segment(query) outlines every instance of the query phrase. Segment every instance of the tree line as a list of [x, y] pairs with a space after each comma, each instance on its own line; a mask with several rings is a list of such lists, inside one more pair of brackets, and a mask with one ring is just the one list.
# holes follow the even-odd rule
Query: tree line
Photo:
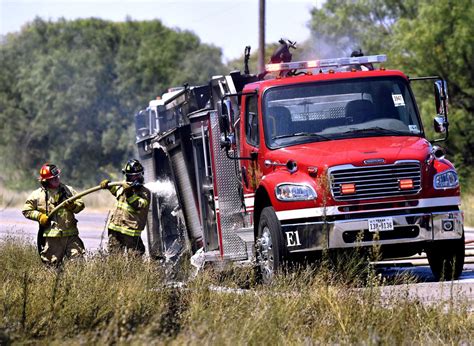
[[[167, 28], [158, 20], [115, 23], [97, 19], [47, 21], [37, 18], [19, 32], [2, 37], [0, 47], [0, 158], [4, 163], [0, 168], [1, 177], [8, 186], [26, 188], [32, 186], [39, 167], [46, 159], [63, 167], [63, 176], [73, 180], [76, 186], [91, 186], [104, 177], [118, 178], [123, 161], [134, 155], [133, 114], [171, 86], [206, 83], [210, 76], [243, 67], [243, 57], [224, 65], [219, 47], [203, 44], [194, 33]], [[447, 80], [449, 86], [450, 136], [446, 145], [450, 159], [454, 161], [464, 181], [469, 181], [474, 163], [474, 8], [472, 0], [451, 1], [381, 0], [327, 0], [322, 7], [311, 9], [311, 39], [299, 44], [293, 60], [348, 56], [353, 50], [361, 48], [365, 54], [388, 54], [386, 67], [400, 69], [410, 76], [439, 75]], [[435, 111], [431, 88], [413, 84], [426, 129], [430, 130]], [[256, 52], [255, 48], [250, 60], [251, 72], [256, 73]], [[266, 51], [268, 59], [276, 45], [270, 43]]]
[[[440, 76], [447, 80], [449, 92], [449, 137], [447, 143], [441, 145], [448, 150], [448, 158], [454, 162], [463, 182], [468, 183], [474, 177], [471, 173], [474, 161], [474, 0], [442, 0], [438, 1], [422, 0], [358, 0], [354, 1], [336, 0], [327, 0], [322, 8], [312, 10], [311, 28], [313, 40], [312, 44], [322, 52], [329, 48], [330, 53], [342, 56], [349, 54], [353, 48], [362, 48], [365, 53], [372, 54], [386, 53], [388, 57], [387, 68], [395, 68], [401, 70], [410, 76]], [[426, 130], [431, 130], [435, 109], [431, 89], [412, 83]], [[464, 184], [464, 188], [469, 188], [469, 184]], [[428, 131], [429, 137], [433, 134]]]
[[134, 140], [133, 117], [136, 112], [147, 105], [149, 100], [163, 93], [171, 86], [179, 86], [186, 82], [206, 83], [209, 75], [219, 74], [224, 71], [220, 49], [210, 45], [202, 44], [197, 36], [190, 32], [168, 29], [159, 21], [130, 21], [115, 23], [98, 19], [64, 20], [53, 22], [37, 18], [20, 32], [6, 36], [0, 47], [0, 124], [0, 156], [2, 161], [1, 174], [7, 186], [23, 188], [36, 184], [33, 177], [37, 176], [39, 168], [44, 161], [54, 162], [63, 168], [62, 175], [77, 186], [95, 185], [102, 178], [120, 174], [120, 169], [126, 159], [134, 156]]

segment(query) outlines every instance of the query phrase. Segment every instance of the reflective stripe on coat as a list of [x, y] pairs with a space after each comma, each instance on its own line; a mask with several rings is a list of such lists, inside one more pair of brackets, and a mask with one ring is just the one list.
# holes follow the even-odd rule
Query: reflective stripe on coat
[[131, 236], [140, 236], [146, 224], [151, 195], [151, 191], [142, 185], [130, 188], [130, 195], [127, 197], [122, 186], [114, 186], [109, 190], [117, 199], [114, 210], [109, 218], [108, 224], [108, 228], [120, 233]]

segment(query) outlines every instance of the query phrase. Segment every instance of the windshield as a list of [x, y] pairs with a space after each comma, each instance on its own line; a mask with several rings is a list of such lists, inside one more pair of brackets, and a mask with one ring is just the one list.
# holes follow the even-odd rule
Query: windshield
[[316, 141], [324, 141], [345, 138], [383, 136], [422, 136], [422, 130], [411, 93], [405, 80], [399, 77], [371, 78], [342, 80], [293, 85], [271, 88], [265, 92], [263, 109], [265, 140], [269, 148], [275, 148]]

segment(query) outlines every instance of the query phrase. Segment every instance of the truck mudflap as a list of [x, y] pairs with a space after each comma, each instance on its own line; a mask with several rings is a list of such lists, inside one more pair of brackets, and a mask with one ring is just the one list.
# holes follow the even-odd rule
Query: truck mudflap
[[326, 222], [318, 222], [283, 224], [281, 228], [288, 253], [295, 253], [315, 251], [327, 249], [350, 248], [361, 246], [366, 246], [424, 242], [436, 240], [453, 239], [460, 239], [463, 235], [463, 216], [460, 210], [437, 213], [425, 213], [388, 216], [379, 216], [372, 218], [364, 218]]

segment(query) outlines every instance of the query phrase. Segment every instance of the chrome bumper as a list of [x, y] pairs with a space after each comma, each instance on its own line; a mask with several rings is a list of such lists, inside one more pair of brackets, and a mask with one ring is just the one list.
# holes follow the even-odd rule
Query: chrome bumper
[[369, 232], [368, 227], [368, 218], [364, 218], [326, 222], [300, 223], [281, 225], [287, 250], [291, 253], [303, 252], [327, 249], [350, 248], [361, 246], [386, 245], [393, 244], [411, 243], [447, 239], [460, 239], [463, 234], [463, 216], [460, 210], [438, 213], [428, 213], [397, 215], [385, 215], [393, 218], [394, 231], [382, 231], [377, 233]]

